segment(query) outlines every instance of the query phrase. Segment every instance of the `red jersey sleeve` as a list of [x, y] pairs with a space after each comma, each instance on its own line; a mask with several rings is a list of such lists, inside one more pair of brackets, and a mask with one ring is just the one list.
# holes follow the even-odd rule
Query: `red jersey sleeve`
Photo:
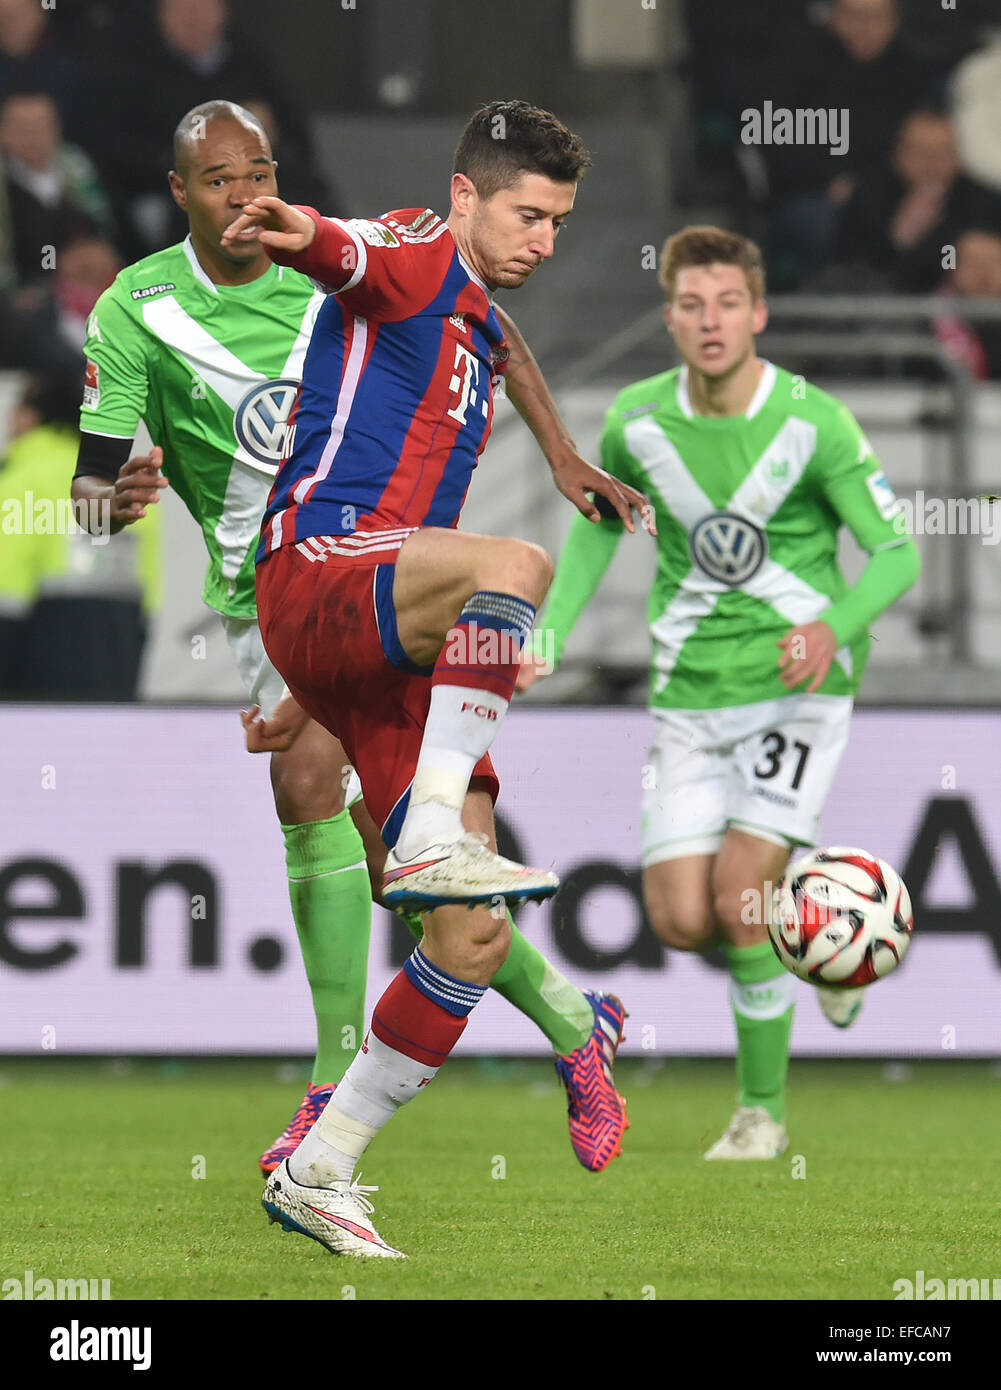
[[340, 297], [352, 314], [390, 321], [406, 318], [430, 302], [438, 292], [452, 259], [454, 243], [447, 225], [431, 209], [395, 211], [375, 220], [324, 218], [312, 207], [302, 206], [298, 209], [311, 217], [318, 227], [313, 242], [303, 253], [291, 254], [269, 247], [267, 252], [276, 263], [292, 266]]

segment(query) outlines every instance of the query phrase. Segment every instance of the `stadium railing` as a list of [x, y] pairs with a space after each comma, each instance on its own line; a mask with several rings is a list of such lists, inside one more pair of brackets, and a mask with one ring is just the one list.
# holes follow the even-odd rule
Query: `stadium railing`
[[[866, 401], [848, 400], [864, 429], [881, 432], [881, 457], [891, 436], [898, 435], [897, 453], [911, 458], [914, 440], [941, 441], [945, 454], [933, 477], [920, 477], [898, 465], [891, 473], [899, 494], [915, 503], [934, 498], [975, 499], [978, 493], [999, 491], [993, 466], [984, 478], [984, 439], [988, 426], [978, 420], [978, 406], [1001, 401], [1001, 388], [977, 384], [964, 364], [949, 354], [929, 329], [945, 314], [973, 322], [1001, 322], [1001, 302], [920, 297], [840, 295], [778, 295], [769, 300], [770, 326], [760, 340], [761, 353], [796, 371], [800, 362], [810, 363], [809, 379], [837, 394], [866, 395]], [[994, 664], [988, 630], [998, 597], [977, 573], [977, 555], [965, 536], [949, 534], [932, 555], [927, 537], [921, 536], [927, 571], [918, 589], [901, 601], [889, 642], [873, 660], [867, 686], [878, 689], [877, 699], [979, 702], [1001, 698], [1001, 672]], [[604, 409], [622, 385], [670, 366], [661, 305], [655, 305], [595, 348], [550, 375], [550, 382], [587, 456], [594, 454], [594, 434]], [[615, 659], [626, 611], [635, 609], [637, 584], [626, 581], [627, 594], [608, 584], [595, 596], [587, 641], [565, 664], [569, 678], [537, 686], [538, 698], [643, 698], [645, 661], [637, 642], [637, 658]], [[489, 509], [490, 531], [527, 535], [556, 551], [567, 522], [565, 508], [546, 476], [534, 471], [530, 485], [496, 489]], [[510, 454], [529, 447], [511, 410], [498, 418], [489, 450]], [[599, 659], [604, 673], [594, 679]]]

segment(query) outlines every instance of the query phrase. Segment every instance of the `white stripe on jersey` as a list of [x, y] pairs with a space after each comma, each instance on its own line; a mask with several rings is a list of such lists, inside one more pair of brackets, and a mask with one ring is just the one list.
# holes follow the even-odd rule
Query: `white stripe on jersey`
[[332, 536], [309, 537], [295, 546], [304, 556], [312, 561], [325, 561], [328, 555], [349, 556], [353, 557], [398, 550], [410, 533], [418, 528], [410, 527], [402, 531], [367, 533], [363, 535], [346, 537]]
[[[330, 434], [315, 471], [297, 484], [292, 494], [293, 500], [300, 505], [306, 502], [309, 493], [317, 483], [325, 479], [343, 440], [346, 424], [351, 411], [359, 382], [367, 344], [368, 324], [366, 319], [354, 315], [351, 345], [330, 430]], [[280, 536], [276, 535], [274, 549], [280, 544]], [[280, 519], [282, 512], [275, 517], [276, 522]]]
[[319, 310], [327, 297], [321, 288], [315, 288], [314, 293], [309, 302], [294, 343], [281, 373], [282, 377], [294, 379], [299, 382], [302, 377], [305, 356]]

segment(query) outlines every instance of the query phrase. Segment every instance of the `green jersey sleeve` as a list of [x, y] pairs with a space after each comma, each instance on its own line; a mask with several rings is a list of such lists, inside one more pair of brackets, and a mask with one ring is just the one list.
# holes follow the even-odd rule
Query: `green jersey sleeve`
[[[559, 664], [566, 642], [583, 610], [597, 589], [612, 560], [625, 529], [617, 515], [594, 523], [578, 513], [573, 517], [568, 535], [564, 544], [539, 628], [553, 632], [553, 664]], [[618, 414], [614, 408], [608, 413], [600, 444], [601, 467], [621, 481], [627, 481], [628, 460]]]
[[87, 362], [80, 426], [82, 431], [131, 439], [145, 411], [149, 386], [148, 347], [146, 335], [138, 321], [122, 302], [123, 292], [116, 283], [102, 294], [90, 316], [84, 350]]
[[915, 583], [920, 571], [920, 557], [913, 540], [909, 537], [898, 501], [862, 430], [846, 407], [839, 404], [831, 425], [824, 431], [820, 449], [821, 459], [820, 481], [826, 500], [840, 521], [850, 529], [861, 548], [872, 557], [856, 584], [822, 616], [841, 643], [851, 642]]
[[847, 408], [838, 402], [830, 423], [821, 427], [818, 443], [819, 482], [827, 501], [841, 523], [849, 527], [862, 549], [871, 554], [883, 549], [908, 543], [908, 535], [897, 499], [865, 435]]

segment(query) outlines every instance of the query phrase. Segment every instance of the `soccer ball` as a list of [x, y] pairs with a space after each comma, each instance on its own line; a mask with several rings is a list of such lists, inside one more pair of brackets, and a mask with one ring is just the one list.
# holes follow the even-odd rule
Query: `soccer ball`
[[819, 849], [791, 863], [775, 889], [769, 931], [772, 944], [782, 964], [797, 977], [814, 984], [840, 988], [865, 986], [889, 974], [901, 961], [909, 943], [914, 923], [909, 895], [903, 881], [889, 864], [862, 850], [848, 847]]

